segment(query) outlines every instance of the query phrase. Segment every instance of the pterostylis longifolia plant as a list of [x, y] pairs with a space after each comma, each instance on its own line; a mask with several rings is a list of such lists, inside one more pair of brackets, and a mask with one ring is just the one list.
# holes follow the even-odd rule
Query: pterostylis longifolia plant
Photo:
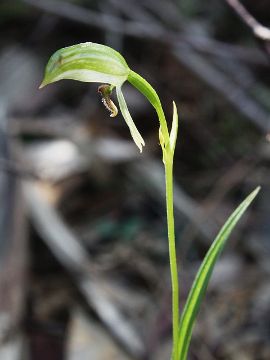
[[144, 95], [154, 108], [157, 114], [159, 122], [158, 130], [165, 172], [168, 242], [172, 289], [172, 328], [173, 344], [171, 356], [171, 360], [186, 360], [194, 323], [197, 314], [215, 264], [231, 232], [247, 208], [258, 193], [259, 188], [253, 191], [240, 205], [229, 218], [217, 236], [205, 257], [195, 279], [184, 308], [179, 317], [179, 295], [177, 261], [176, 255], [173, 200], [173, 162], [178, 129], [178, 115], [176, 106], [173, 101], [173, 116], [171, 129], [169, 129], [159, 97], [151, 85], [141, 76], [129, 68], [121, 54], [109, 47], [99, 44], [88, 42], [60, 49], [52, 55], [46, 67], [45, 76], [39, 88], [62, 79], [71, 79], [86, 82], [93, 82], [100, 83], [98, 90], [102, 97], [102, 101], [113, 117], [117, 115], [118, 111], [116, 106], [111, 99], [111, 94], [115, 89], [121, 113], [129, 128], [132, 137], [141, 153], [145, 142], [136, 127], [128, 109], [122, 90], [122, 85], [127, 81]]

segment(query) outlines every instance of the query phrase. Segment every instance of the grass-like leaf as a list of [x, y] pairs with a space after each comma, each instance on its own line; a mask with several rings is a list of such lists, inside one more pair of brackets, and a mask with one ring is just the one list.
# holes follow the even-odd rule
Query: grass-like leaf
[[179, 334], [177, 347], [178, 359], [181, 360], [186, 360], [194, 323], [207, 288], [215, 264], [219, 256], [222, 251], [227, 240], [233, 229], [255, 197], [260, 189], [260, 187], [258, 187], [244, 200], [232, 214], [220, 231], [207, 253], [199, 269], [191, 289], [186, 303], [180, 320]]

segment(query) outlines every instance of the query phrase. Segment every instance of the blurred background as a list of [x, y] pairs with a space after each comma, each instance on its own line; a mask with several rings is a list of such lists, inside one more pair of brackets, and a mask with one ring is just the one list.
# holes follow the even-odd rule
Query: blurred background
[[127, 84], [124, 91], [130, 111], [146, 143], [143, 153], [139, 153], [121, 116], [112, 119], [102, 104], [96, 84], [62, 81], [38, 91], [49, 56], [59, 48], [81, 42], [90, 41], [109, 45], [122, 53], [130, 67], [147, 79], [154, 87], [160, 96], [168, 121], [172, 119], [172, 100], [177, 103], [180, 115], [180, 128], [175, 160], [175, 207], [177, 246], [180, 268], [180, 289], [182, 306], [199, 265], [216, 233], [229, 214], [257, 184], [263, 186], [260, 194], [233, 234], [215, 270], [194, 334], [189, 360], [270, 360], [270, 247], [269, 236], [270, 194], [269, 173], [270, 151], [270, 72], [270, 6], [269, 1], [212, 0], [205, 2], [196, 0], [0, 0], [0, 7], [0, 239], [0, 360], [114, 360], [169, 360], [171, 343], [171, 296], [164, 200], [164, 176], [158, 137], [158, 124], [155, 112], [143, 97]]

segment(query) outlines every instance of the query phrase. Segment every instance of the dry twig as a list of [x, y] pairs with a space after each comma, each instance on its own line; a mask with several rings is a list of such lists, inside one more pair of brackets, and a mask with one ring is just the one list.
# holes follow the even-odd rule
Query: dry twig
[[253, 32], [255, 36], [264, 41], [270, 41], [270, 29], [264, 26], [257, 21], [247, 10], [241, 3], [239, 0], [226, 0], [226, 1], [234, 10], [240, 17], [246, 25], [250, 27]]

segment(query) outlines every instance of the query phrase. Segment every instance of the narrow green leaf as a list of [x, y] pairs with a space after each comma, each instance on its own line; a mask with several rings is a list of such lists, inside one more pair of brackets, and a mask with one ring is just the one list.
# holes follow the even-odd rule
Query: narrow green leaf
[[173, 102], [173, 117], [172, 126], [170, 134], [170, 145], [172, 152], [174, 152], [177, 138], [178, 128], [178, 114], [176, 105], [174, 101]]
[[138, 147], [140, 150], [140, 152], [142, 152], [142, 148], [145, 144], [143, 139], [135, 125], [135, 124], [131, 116], [127, 107], [127, 105], [120, 87], [116, 87], [116, 92], [121, 112], [129, 128], [132, 137], [135, 143]]
[[244, 200], [232, 214], [220, 231], [207, 253], [203, 261], [197, 274], [191, 289], [186, 303], [180, 320], [179, 336], [178, 341], [178, 354], [177, 358], [180, 360], [186, 360], [194, 323], [199, 310], [200, 305], [207, 288], [214, 266], [228, 238], [238, 221], [256, 196], [261, 187], [258, 187]]
[[103, 45], [89, 42], [79, 44], [63, 48], [54, 53], [49, 60], [45, 70], [44, 78], [40, 87], [41, 88], [51, 83], [64, 79], [71, 79], [86, 82], [90, 82], [107, 83], [116, 86], [120, 86], [127, 80], [130, 70], [125, 60], [120, 53], [109, 47]]

